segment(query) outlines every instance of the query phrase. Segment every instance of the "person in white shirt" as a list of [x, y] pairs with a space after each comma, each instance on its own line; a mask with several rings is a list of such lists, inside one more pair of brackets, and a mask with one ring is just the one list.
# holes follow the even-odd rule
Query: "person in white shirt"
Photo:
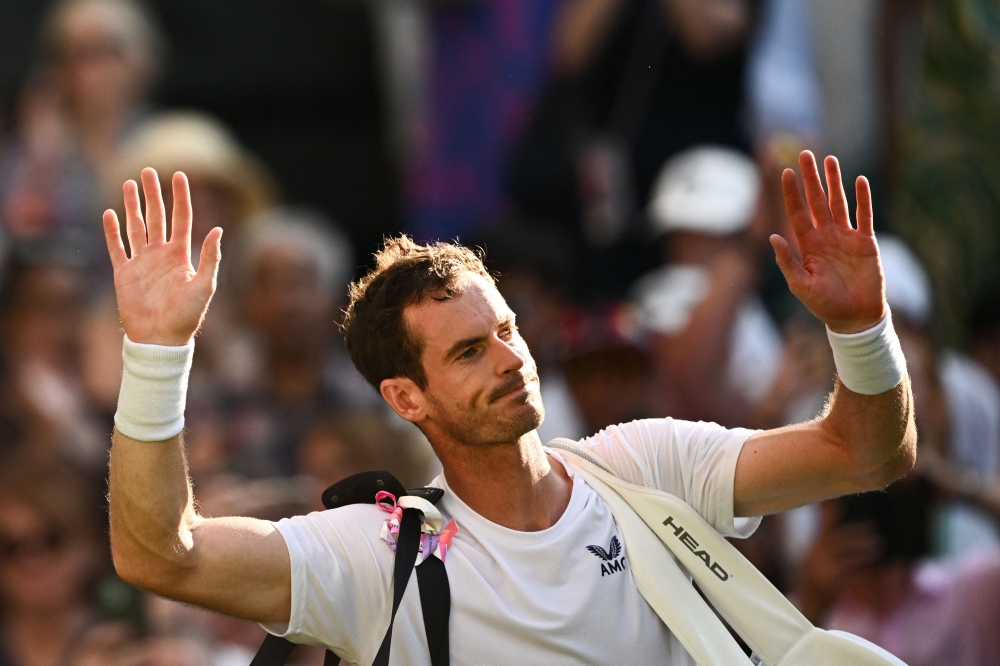
[[760, 204], [762, 184], [761, 170], [748, 155], [729, 147], [699, 144], [669, 159], [658, 176], [647, 212], [651, 230], [663, 246], [666, 263], [642, 276], [631, 289], [631, 298], [640, 313], [641, 327], [649, 334], [656, 378], [653, 401], [663, 410], [690, 419], [714, 420], [726, 425], [745, 424], [772, 391], [784, 354], [781, 332], [756, 293], [758, 237], [764, 237]]
[[[421, 428], [443, 464], [441, 512], [459, 525], [445, 559], [454, 601], [450, 627], [452, 663], [597, 664], [691, 664], [691, 660], [637, 591], [614, 519], [601, 498], [535, 433], [544, 416], [535, 365], [510, 312], [476, 254], [454, 244], [417, 245], [404, 236], [387, 242], [373, 271], [353, 285], [343, 329], [353, 363], [398, 415]], [[115, 566], [122, 579], [158, 594], [260, 623], [299, 642], [328, 646], [352, 663], [371, 663], [388, 624], [392, 602], [392, 548], [379, 536], [387, 515], [374, 505], [355, 505], [274, 523], [246, 518], [204, 518], [197, 513], [185, 467], [182, 437], [185, 382], [196, 332], [214, 290], [222, 230], [207, 236], [197, 273], [190, 265], [190, 201], [184, 174], [175, 174], [171, 240], [155, 171], [142, 173], [147, 208], [144, 221], [135, 182], [124, 184], [131, 259], [124, 250], [115, 214], [108, 210], [104, 222], [124, 330], [125, 367], [110, 466], [111, 544]], [[582, 440], [627, 479], [671, 492], [686, 501], [723, 534], [746, 535], [760, 516], [843, 494], [883, 487], [913, 467], [916, 441], [911, 392], [898, 349], [885, 303], [867, 181], [858, 179], [858, 228], [852, 228], [836, 159], [825, 160], [828, 200], [812, 153], [801, 154], [806, 198], [803, 203], [794, 171], [784, 173], [783, 184], [798, 253], [780, 236], [771, 237], [778, 261], [794, 293], [830, 328], [841, 379], [823, 418], [778, 430], [755, 432], [663, 419], [624, 423]], [[416, 585], [409, 585], [395, 623], [391, 664], [428, 663]], [[870, 363], [851, 363], [848, 346], [878, 338]], [[887, 373], [868, 372], [872, 366], [895, 368]]]

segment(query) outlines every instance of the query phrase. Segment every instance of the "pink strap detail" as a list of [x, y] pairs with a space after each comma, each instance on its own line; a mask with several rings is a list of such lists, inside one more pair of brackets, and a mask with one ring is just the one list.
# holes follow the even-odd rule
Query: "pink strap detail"
[[443, 546], [447, 547], [451, 546], [451, 543], [454, 536], [458, 531], [458, 526], [454, 519], [451, 519], [447, 525], [442, 530], [439, 536], [439, 541]]
[[[391, 513], [397, 508], [396, 497], [391, 493], [387, 491], [378, 491], [375, 496], [375, 502], [384, 512]], [[387, 499], [391, 501], [391, 507], [386, 503], [383, 502]]]
[[[445, 561], [447, 549], [451, 545], [453, 537], [458, 531], [457, 524], [453, 518], [437, 535], [433, 533], [434, 527], [425, 520], [422, 526], [421, 541], [419, 551], [422, 555], [420, 563], [433, 554]], [[403, 507], [397, 503], [396, 497], [387, 491], [377, 491], [375, 498], [376, 505], [383, 511], [391, 514], [386, 520], [382, 527], [381, 536], [394, 551], [396, 548], [399, 529], [402, 518]]]

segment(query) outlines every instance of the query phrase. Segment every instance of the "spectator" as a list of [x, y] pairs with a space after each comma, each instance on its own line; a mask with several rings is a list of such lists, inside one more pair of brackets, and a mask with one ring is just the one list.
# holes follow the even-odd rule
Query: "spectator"
[[121, 183], [130, 178], [139, 182], [140, 171], [148, 166], [157, 170], [168, 210], [172, 201], [171, 179], [174, 172], [183, 171], [189, 179], [194, 217], [192, 232], [192, 248], [199, 248], [208, 232], [218, 225], [231, 235], [246, 220], [277, 202], [278, 192], [272, 175], [258, 159], [239, 143], [236, 137], [218, 120], [200, 112], [176, 111], [155, 116], [139, 126], [122, 151], [115, 172], [116, 194], [114, 198], [118, 200]]
[[111, 426], [94, 421], [82, 379], [77, 335], [82, 316], [85, 282], [81, 267], [72, 263], [77, 256], [49, 241], [22, 245], [14, 253], [6, 269], [0, 313], [0, 334], [3, 364], [2, 388], [5, 437], [3, 444], [7, 448], [31, 449], [29, 454], [42, 458], [64, 455], [93, 470], [103, 470], [108, 442], [104, 434]]
[[289, 475], [295, 473], [295, 461], [301, 442], [317, 418], [343, 408], [366, 410], [381, 408], [379, 396], [362, 380], [342, 349], [335, 322], [351, 270], [351, 250], [345, 238], [325, 218], [306, 211], [279, 209], [261, 215], [248, 224], [231, 277], [234, 294], [250, 337], [250, 351], [240, 357], [258, 363], [248, 364], [243, 386], [238, 389], [228, 410], [231, 420], [227, 428], [234, 470], [253, 476]]
[[754, 408], [767, 396], [778, 373], [783, 344], [778, 329], [754, 291], [758, 263], [752, 233], [760, 221], [757, 216], [761, 177], [751, 158], [725, 147], [701, 146], [682, 153], [665, 165], [658, 180], [649, 213], [654, 231], [663, 238], [666, 264], [641, 278], [633, 288], [633, 298], [640, 311], [645, 329], [652, 334], [656, 413], [690, 419], [715, 420], [724, 423], [745, 422]]
[[82, 479], [63, 466], [53, 464], [15, 463], [8, 461], [0, 487], [0, 616], [0, 663], [4, 666], [58, 666], [72, 664], [89, 631], [96, 626], [101, 617], [87, 596], [99, 570], [101, 545], [95, 514], [97, 494], [89, 492]]
[[[886, 299], [892, 309], [894, 322], [906, 356], [914, 393], [915, 409], [923, 450], [932, 450], [960, 471], [972, 475], [983, 482], [994, 483], [1000, 476], [1000, 387], [987, 370], [970, 357], [952, 349], [938, 350], [933, 343], [930, 330], [932, 303], [929, 277], [911, 250], [899, 238], [880, 234], [879, 244], [886, 281]], [[940, 521], [942, 554], [956, 555], [965, 551], [1000, 542], [994, 522], [987, 516], [963, 504], [951, 503], [943, 508]]]
[[12, 238], [29, 238], [55, 233], [68, 234], [90, 262], [104, 262], [99, 221], [107, 183], [111, 180], [121, 144], [145, 112], [150, 87], [159, 69], [162, 41], [152, 21], [138, 5], [130, 0], [63, 0], [53, 5], [42, 31], [40, 63], [22, 94], [17, 140], [0, 153], [0, 220]]
[[[564, 317], [563, 330], [565, 346], [563, 369], [573, 402], [584, 424], [584, 433], [593, 434], [609, 426], [651, 416], [649, 386], [650, 380], [649, 361], [638, 339], [639, 331], [637, 314], [632, 306], [623, 303], [605, 305], [588, 311], [572, 310]], [[567, 435], [555, 433], [563, 438]]]
[[929, 666], [946, 663], [958, 666], [987, 666], [1000, 660], [1000, 636], [995, 629], [1000, 619], [1000, 551], [987, 552], [961, 562], [935, 563], [925, 560], [931, 549], [932, 485], [914, 473], [883, 491], [834, 500], [825, 504], [823, 528], [807, 559], [799, 581], [799, 599], [806, 616], [828, 628], [852, 632], [883, 647], [911, 666]]
[[504, 178], [511, 154], [530, 116], [547, 68], [552, 20], [558, 0], [484, 0], [477, 2], [422, 2], [430, 35], [425, 108], [418, 121], [420, 136], [405, 184], [406, 228], [419, 240], [443, 240], [470, 235], [503, 219], [507, 203]]
[[[599, 274], [586, 288], [602, 298], [619, 298], [635, 278], [656, 263], [655, 254], [642, 252], [647, 241], [637, 229], [638, 214], [649, 202], [658, 170], [674, 155], [697, 144], [718, 144], [758, 153], [768, 169], [817, 135], [818, 106], [810, 40], [803, 35], [811, 14], [802, 2], [734, 0], [577, 0], [561, 3], [553, 39], [554, 76], [516, 158], [510, 181], [521, 214], [553, 217], [585, 240], [586, 275]], [[752, 118], [756, 137], [747, 132], [746, 118]]]

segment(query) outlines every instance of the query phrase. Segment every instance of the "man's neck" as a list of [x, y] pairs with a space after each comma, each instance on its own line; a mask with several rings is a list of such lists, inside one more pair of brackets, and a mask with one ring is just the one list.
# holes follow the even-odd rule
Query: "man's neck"
[[512, 444], [488, 446], [471, 446], [458, 444], [442, 447], [438, 451], [449, 486], [456, 495], [477, 513], [492, 522], [517, 531], [539, 531], [554, 525], [566, 510], [572, 491], [572, 481], [561, 464], [551, 465], [536, 432], [531, 431]]

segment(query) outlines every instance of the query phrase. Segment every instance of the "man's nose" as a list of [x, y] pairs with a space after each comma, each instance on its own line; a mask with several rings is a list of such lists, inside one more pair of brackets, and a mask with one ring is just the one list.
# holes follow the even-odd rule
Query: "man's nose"
[[494, 343], [496, 358], [497, 375], [503, 375], [509, 372], [518, 371], [525, 365], [527, 360], [526, 355], [523, 350], [514, 343], [495, 338]]

